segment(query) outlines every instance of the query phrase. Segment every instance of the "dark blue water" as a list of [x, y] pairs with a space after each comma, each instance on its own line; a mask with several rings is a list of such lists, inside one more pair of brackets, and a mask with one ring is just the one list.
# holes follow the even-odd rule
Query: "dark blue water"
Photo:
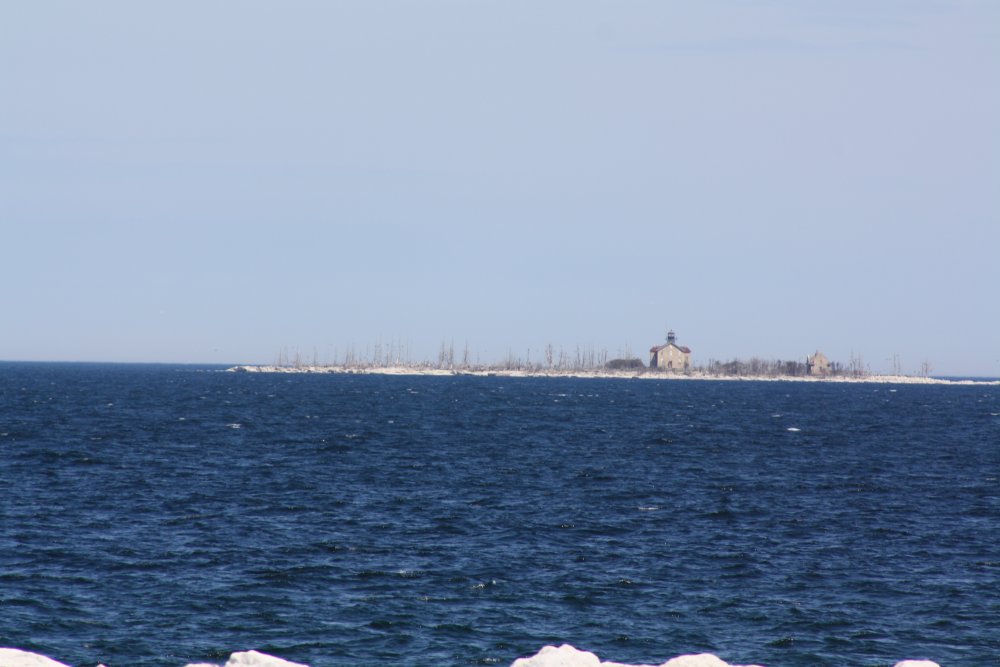
[[72, 664], [120, 667], [223, 660], [231, 651], [254, 648], [313, 665], [504, 665], [549, 643], [567, 642], [622, 662], [660, 662], [679, 653], [709, 651], [729, 660], [779, 667], [889, 665], [904, 657], [927, 657], [945, 665], [1000, 666], [1000, 388], [779, 383], [231, 374], [187, 367], [3, 364], [0, 373], [0, 643], [45, 653]]

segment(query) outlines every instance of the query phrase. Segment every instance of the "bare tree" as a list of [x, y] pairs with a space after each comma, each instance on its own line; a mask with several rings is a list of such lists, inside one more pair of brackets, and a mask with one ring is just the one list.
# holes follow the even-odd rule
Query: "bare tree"
[[856, 377], [861, 377], [865, 375], [865, 369], [866, 367], [862, 357], [860, 354], [855, 354], [852, 349], [849, 365], [849, 369], [851, 374]]
[[892, 374], [896, 376], [902, 375], [902, 368], [899, 355], [898, 353], [894, 353], [892, 357]]

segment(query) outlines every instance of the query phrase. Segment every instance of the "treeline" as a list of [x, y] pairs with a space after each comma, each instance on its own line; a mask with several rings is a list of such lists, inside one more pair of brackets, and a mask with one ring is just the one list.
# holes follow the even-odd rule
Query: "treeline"
[[[551, 344], [545, 345], [541, 350], [527, 349], [525, 354], [519, 354], [509, 348], [500, 361], [482, 362], [478, 352], [473, 352], [467, 342], [457, 349], [454, 341], [442, 340], [435, 360], [413, 359], [409, 345], [393, 340], [386, 342], [379, 340], [363, 347], [353, 344], [340, 348], [332, 346], [321, 356], [315, 347], [310, 354], [304, 354], [297, 350], [281, 349], [276, 356], [275, 366], [296, 368], [332, 366], [350, 368], [368, 368], [401, 367], [420, 369], [463, 370], [516, 370], [530, 372], [554, 371], [559, 372], [604, 370], [609, 360], [608, 350], [591, 345], [579, 345], [569, 349]], [[626, 344], [624, 354], [630, 357], [632, 349]]]
[[[746, 376], [771, 377], [784, 376], [803, 376], [808, 375], [808, 368], [806, 363], [801, 361], [775, 360], [770, 360], [753, 357], [747, 360], [735, 359], [728, 361], [709, 360], [705, 366], [696, 366], [693, 370], [698, 373], [714, 376], [733, 376], [737, 377]], [[830, 362], [830, 375], [843, 375], [847, 374], [842, 364], [835, 362]]]
[[284, 347], [277, 353], [275, 364], [280, 367], [290, 367], [295, 368], [333, 366], [351, 368], [372, 368], [397, 366], [418, 367], [430, 367], [427, 361], [412, 361], [410, 345], [394, 340], [384, 342], [380, 338], [374, 343], [363, 347], [353, 344], [341, 348], [331, 345], [322, 355], [317, 348], [313, 348], [309, 354], [304, 354], [298, 349], [290, 350]]
[[[594, 372], [605, 370], [645, 373], [672, 372], [648, 367], [642, 359], [634, 357], [628, 344], [618, 350], [618, 356], [610, 358], [607, 348], [578, 345], [570, 349], [549, 344], [537, 352], [529, 348], [522, 356], [509, 349], [500, 361], [482, 362], [478, 353], [474, 353], [467, 342], [457, 349], [453, 341], [442, 341], [435, 360], [413, 360], [409, 345], [393, 340], [386, 342], [378, 341], [363, 348], [352, 344], [340, 350], [332, 346], [322, 357], [314, 347], [310, 355], [304, 355], [297, 350], [291, 352], [286, 348], [278, 352], [276, 365], [295, 368], [331, 366], [362, 369], [393, 367], [464, 371], [519, 371], [535, 373]], [[708, 376], [749, 377], [807, 376], [808, 372], [806, 361], [752, 358], [723, 361], [711, 359], [706, 364], [693, 366], [686, 374]], [[872, 374], [860, 355], [852, 354], [849, 363], [830, 362], [828, 375], [860, 377]], [[931, 370], [926, 361], [921, 373], [927, 375]]]

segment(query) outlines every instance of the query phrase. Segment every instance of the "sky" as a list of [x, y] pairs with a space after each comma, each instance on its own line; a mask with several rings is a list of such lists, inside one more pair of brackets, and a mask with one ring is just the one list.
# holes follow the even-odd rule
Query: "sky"
[[513, 355], [539, 360], [544, 346], [593, 348], [642, 357], [673, 328], [697, 364], [736, 358], [801, 359], [819, 349], [838, 362], [860, 356], [873, 371], [889, 370], [894, 358], [911, 374], [927, 361], [936, 375], [1000, 375], [1000, 4], [992, 0], [709, 0], [694, 3], [664, 0], [277, 0], [36, 1], [0, 4], [0, 309], [0, 359], [270, 364], [281, 352], [326, 361], [381, 344], [405, 347], [411, 359], [436, 357], [443, 340], [487, 362]]

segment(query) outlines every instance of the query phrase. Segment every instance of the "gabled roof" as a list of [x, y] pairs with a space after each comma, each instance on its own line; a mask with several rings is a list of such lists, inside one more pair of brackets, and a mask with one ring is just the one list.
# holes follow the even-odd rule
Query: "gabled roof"
[[679, 346], [673, 343], [668, 343], [659, 346], [655, 346], [650, 349], [650, 353], [658, 352], [665, 349], [669, 347], [673, 347], [677, 348], [681, 352], [687, 354], [691, 354], [691, 349], [685, 346]]

